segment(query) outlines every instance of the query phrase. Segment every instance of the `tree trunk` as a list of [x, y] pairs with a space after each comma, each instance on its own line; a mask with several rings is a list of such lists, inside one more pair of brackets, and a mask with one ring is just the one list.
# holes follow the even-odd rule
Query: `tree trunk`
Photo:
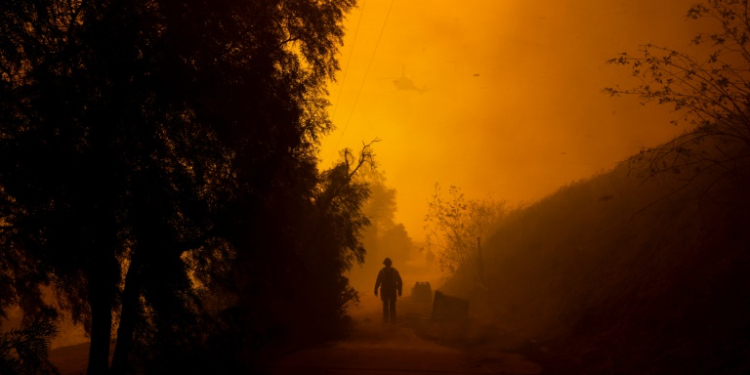
[[134, 260], [129, 266], [125, 281], [125, 285], [122, 298], [122, 304], [116, 344], [112, 362], [111, 371], [111, 375], [122, 375], [126, 373], [130, 366], [129, 361], [129, 356], [133, 346], [135, 328], [138, 312], [138, 306], [141, 283], [141, 277], [139, 267]]
[[111, 337], [112, 313], [111, 309], [112, 305], [112, 296], [109, 285], [104, 277], [91, 277], [89, 280], [89, 302], [91, 310], [91, 343], [90, 348], [87, 375], [106, 375], [108, 370], [109, 348]]

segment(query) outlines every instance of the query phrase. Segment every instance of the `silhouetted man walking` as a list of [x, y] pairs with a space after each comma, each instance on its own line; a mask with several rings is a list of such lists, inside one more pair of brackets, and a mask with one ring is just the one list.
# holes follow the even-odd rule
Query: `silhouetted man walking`
[[385, 267], [381, 269], [377, 277], [374, 294], [378, 296], [378, 289], [380, 288], [381, 297], [383, 304], [383, 321], [388, 322], [395, 323], [396, 319], [396, 292], [400, 297], [402, 294], [402, 280], [397, 270], [391, 266], [393, 261], [386, 257], [383, 263]]

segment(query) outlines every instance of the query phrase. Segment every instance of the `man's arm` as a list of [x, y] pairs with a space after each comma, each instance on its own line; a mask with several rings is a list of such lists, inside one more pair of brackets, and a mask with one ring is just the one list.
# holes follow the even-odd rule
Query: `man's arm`
[[379, 295], [378, 294], [378, 290], [382, 283], [382, 273], [383, 275], [382, 269], [378, 274], [376, 281], [374, 292], [375, 296]]
[[396, 273], [396, 279], [398, 294], [400, 297], [402, 294], [402, 280], [400, 275], [397, 270]]

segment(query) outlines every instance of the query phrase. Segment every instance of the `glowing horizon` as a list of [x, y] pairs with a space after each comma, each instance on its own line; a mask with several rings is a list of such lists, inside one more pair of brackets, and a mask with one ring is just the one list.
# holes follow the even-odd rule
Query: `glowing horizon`
[[340, 55], [341, 70], [329, 89], [330, 116], [338, 129], [323, 139], [320, 152], [321, 168], [329, 167], [342, 147], [358, 150], [363, 143], [378, 138], [383, 140], [375, 146], [378, 163], [387, 176], [387, 183], [398, 191], [397, 221], [404, 223], [414, 241], [423, 241], [422, 220], [435, 183], [458, 186], [471, 198], [490, 196], [513, 203], [536, 201], [565, 185], [608, 169], [640, 150], [662, 143], [683, 130], [669, 124], [671, 107], [652, 105], [642, 106], [636, 98], [611, 98], [600, 91], [605, 87], [632, 82], [628, 70], [604, 63], [621, 52], [637, 52], [639, 45], [650, 43], [686, 48], [698, 25], [684, 16], [692, 1], [682, 0], [659, 5], [648, 1], [602, 3], [597, 1], [540, 3], [532, 2], [469, 1], [463, 2], [415, 0], [365, 0], [347, 17], [345, 43]]

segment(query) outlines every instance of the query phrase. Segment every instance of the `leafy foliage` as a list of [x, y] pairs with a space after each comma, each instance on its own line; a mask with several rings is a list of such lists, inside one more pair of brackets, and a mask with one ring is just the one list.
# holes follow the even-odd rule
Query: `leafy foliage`
[[[689, 127], [687, 133], [665, 145], [632, 158], [631, 163], [648, 163], [647, 172], [651, 175], [663, 172], [681, 173], [690, 176], [706, 172], [716, 173], [726, 176], [736, 172], [738, 160], [750, 157], [746, 151], [750, 146], [750, 27], [747, 0], [711, 0], [693, 7], [686, 13], [689, 19], [705, 18], [715, 20], [720, 26], [717, 32], [697, 35], [691, 42], [699, 51], [691, 54], [665, 47], [648, 44], [640, 47], [640, 56], [634, 56], [624, 53], [608, 62], [612, 64], [630, 66], [633, 75], [642, 81], [641, 85], [632, 88], [608, 87], [604, 91], [614, 96], [626, 94], [638, 96], [645, 101], [673, 105], [680, 116], [673, 124], [687, 123]], [[706, 139], [712, 139], [711, 147], [719, 152], [712, 152], [699, 145]]]

